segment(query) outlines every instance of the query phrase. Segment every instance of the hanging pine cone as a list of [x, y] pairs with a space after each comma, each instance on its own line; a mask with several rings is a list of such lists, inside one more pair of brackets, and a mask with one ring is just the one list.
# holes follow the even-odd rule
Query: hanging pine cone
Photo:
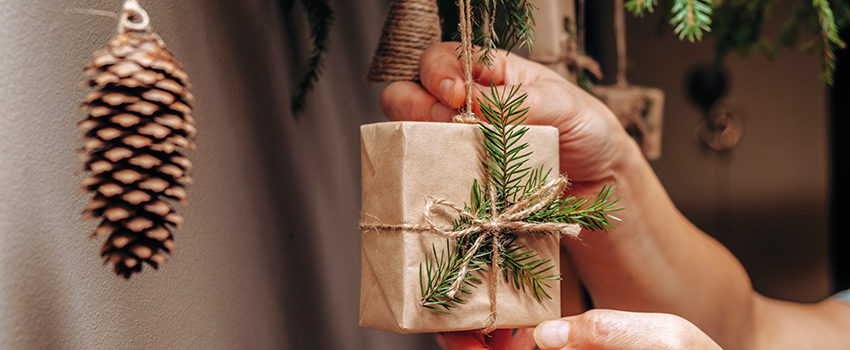
[[194, 98], [187, 90], [190, 86], [187, 76], [156, 34], [147, 31], [147, 15], [143, 11], [126, 14], [127, 8], [125, 4], [125, 20], [134, 21], [133, 16], [144, 16], [144, 30], [130, 30], [122, 27], [122, 33], [114, 37], [107, 47], [94, 53], [92, 62], [85, 69], [87, 80], [83, 83], [95, 89], [87, 96], [83, 105], [89, 114], [79, 125], [86, 139], [83, 151], [84, 168], [90, 175], [83, 180], [82, 188], [95, 194], [83, 213], [88, 217], [101, 219], [93, 236], [109, 236], [100, 253], [107, 263], [112, 263], [117, 274], [126, 278], [141, 270], [143, 261], [156, 268], [166, 260], [162, 252], [170, 253], [175, 247], [172, 233], [174, 228], [180, 228], [184, 218], [175, 212], [168, 200], [174, 200], [185, 203], [186, 193], [183, 186], [192, 182], [188, 174], [192, 163], [177, 150], [182, 147], [195, 148], [193, 142], [196, 131], [189, 104]]

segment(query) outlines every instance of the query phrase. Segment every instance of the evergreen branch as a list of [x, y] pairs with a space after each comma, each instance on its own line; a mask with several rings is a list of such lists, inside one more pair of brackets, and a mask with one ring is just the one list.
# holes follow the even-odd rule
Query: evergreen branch
[[478, 17], [486, 20], [473, 23], [474, 30], [477, 34], [474, 43], [482, 48], [478, 61], [488, 66], [492, 64], [492, 55], [496, 49], [504, 49], [509, 52], [516, 48], [526, 47], [531, 50], [535, 38], [534, 28], [535, 22], [533, 11], [535, 7], [531, 0], [479, 0], [473, 2], [472, 6]]
[[846, 46], [845, 42], [840, 38], [838, 28], [836, 24], [834, 16], [829, 4], [828, 0], [812, 0], [812, 6], [816, 9], [818, 17], [818, 23], [820, 24], [822, 52], [822, 72], [820, 77], [823, 82], [829, 85], [833, 84], [833, 76], [836, 66], [836, 59], [834, 50], [837, 48], [842, 49]]
[[528, 128], [519, 126], [525, 121], [528, 108], [521, 107], [527, 98], [527, 94], [519, 94], [520, 86], [504, 89], [500, 93], [492, 82], [489, 96], [485, 94], [485, 101], [478, 99], [482, 114], [487, 124], [479, 123], [480, 128], [484, 136], [484, 146], [486, 153], [486, 158], [483, 163], [490, 181], [490, 185], [495, 187], [496, 195], [496, 206], [498, 210], [505, 208], [507, 203], [515, 200], [520, 193], [522, 187], [520, 182], [530, 168], [524, 167], [530, 156], [530, 152], [522, 152], [528, 147], [528, 143], [520, 143], [522, 136], [527, 132]]
[[296, 116], [303, 111], [306, 106], [306, 96], [313, 88], [319, 77], [324, 66], [323, 56], [328, 49], [329, 45], [329, 36], [330, 28], [334, 20], [334, 14], [327, 0], [301, 0], [302, 5], [306, 10], [308, 22], [310, 26], [310, 36], [314, 47], [311, 56], [308, 60], [306, 67], [297, 85], [291, 104], [291, 111]]
[[627, 10], [637, 17], [643, 17], [644, 13], [646, 12], [650, 13], [654, 12], [654, 7], [658, 0], [628, 0], [624, 5]]
[[546, 259], [540, 258], [537, 252], [533, 250], [522, 250], [526, 247], [515, 244], [516, 235], [507, 242], [504, 252], [501, 252], [502, 260], [500, 266], [506, 281], [513, 284], [516, 289], [529, 292], [538, 302], [542, 302], [544, 298], [551, 299], [551, 295], [545, 290], [551, 288], [547, 281], [557, 280], [561, 279], [559, 274], [549, 272], [555, 268], [550, 259]]
[[612, 220], [621, 221], [618, 217], [612, 215], [611, 213], [624, 209], [621, 207], [615, 207], [620, 198], [613, 198], [614, 194], [614, 186], [603, 186], [594, 201], [589, 203], [589, 200], [583, 197], [577, 197], [571, 196], [551, 203], [547, 206], [536, 212], [531, 214], [526, 221], [535, 223], [550, 222], [575, 223], [580, 225], [584, 229], [608, 231], [606, 229], [614, 227]]
[[674, 27], [674, 33], [678, 35], [680, 40], [686, 38], [691, 42], [702, 40], [703, 31], [710, 32], [711, 28], [712, 0], [675, 0], [672, 9], [673, 16], [670, 22]]
[[[420, 264], [419, 278], [421, 298], [420, 305], [439, 312], [448, 313], [455, 304], [465, 304], [462, 295], [471, 293], [470, 287], [474, 287], [482, 282], [478, 277], [474, 276], [473, 272], [483, 269], [484, 264], [484, 257], [490, 253], [484, 250], [479, 251], [469, 262], [465, 262], [463, 258], [469, 248], [467, 243], [471, 244], [470, 239], [476, 239], [479, 234], [457, 238], [453, 249], [449, 240], [446, 240], [446, 248], [438, 255], [435, 247], [432, 245], [433, 260], [426, 258], [424, 265]], [[459, 278], [458, 274], [464, 264], [468, 264], [467, 272], [463, 277], [464, 281], [458, 293], [451, 297], [448, 295], [455, 280]]]

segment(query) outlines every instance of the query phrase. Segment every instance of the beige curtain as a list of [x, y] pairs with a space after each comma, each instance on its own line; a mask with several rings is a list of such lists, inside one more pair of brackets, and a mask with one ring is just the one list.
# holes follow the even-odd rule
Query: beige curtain
[[178, 250], [160, 271], [149, 270], [127, 281], [116, 277], [98, 258], [100, 241], [86, 239], [95, 223], [81, 221], [79, 214], [89, 197], [78, 190], [82, 174], [75, 174], [80, 135], [74, 124], [83, 117], [78, 106], [85, 93], [75, 88], [92, 51], [104, 45], [115, 30], [116, 19], [80, 13], [73, 9], [119, 10], [122, 0], [0, 0], [0, 205], [0, 349], [428, 349], [436, 347], [429, 336], [403, 336], [358, 328], [359, 252], [359, 124], [383, 119], [378, 106], [382, 86], [364, 83], [364, 72], [379, 35], [386, 4], [383, 0], [333, 1], [337, 16], [327, 68], [305, 114], [296, 119], [288, 112], [289, 100], [299, 69], [310, 50], [302, 8], [280, 17], [273, 1], [140, 0], [152, 17], [152, 23], [193, 79], [200, 150], [187, 152], [194, 163], [195, 185], [191, 186], [184, 231], [177, 235]]

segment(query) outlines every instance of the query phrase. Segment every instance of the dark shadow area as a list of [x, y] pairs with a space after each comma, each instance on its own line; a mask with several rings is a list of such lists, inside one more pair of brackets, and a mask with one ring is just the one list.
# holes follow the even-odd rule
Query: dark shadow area
[[[829, 219], [831, 240], [831, 261], [833, 269], [834, 287], [838, 290], [850, 289], [850, 232], [848, 232], [848, 222], [844, 217], [850, 208], [844, 198], [847, 198], [849, 188], [846, 181], [850, 176], [850, 171], [847, 160], [850, 155], [850, 139], [847, 134], [850, 130], [850, 123], [848, 119], [850, 115], [850, 50], [845, 49], [837, 52], [838, 63], [834, 78], [834, 84], [830, 91], [830, 125], [831, 173], [830, 215]], [[841, 33], [841, 38], [850, 38], [850, 27]]]

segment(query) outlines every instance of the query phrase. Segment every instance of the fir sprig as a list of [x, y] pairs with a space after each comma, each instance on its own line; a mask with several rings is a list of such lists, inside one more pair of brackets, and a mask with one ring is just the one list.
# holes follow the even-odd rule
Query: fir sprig
[[633, 14], [638, 17], [642, 17], [645, 12], [650, 13], [654, 12], [654, 8], [658, 0], [628, 0], [624, 5], [627, 10]]
[[703, 32], [710, 32], [711, 28], [712, 0], [675, 0], [672, 9], [673, 16], [670, 21], [674, 28], [674, 33], [678, 35], [680, 40], [686, 38], [691, 42], [702, 40]]
[[476, 34], [474, 43], [480, 47], [481, 53], [478, 60], [489, 67], [492, 63], [492, 56], [496, 49], [503, 49], [509, 52], [516, 48], [526, 48], [530, 50], [533, 45], [535, 34], [534, 30], [535, 20], [533, 14], [535, 7], [531, 0], [474, 0], [471, 4], [477, 16], [473, 16], [473, 27]]
[[531, 152], [524, 152], [529, 144], [520, 142], [523, 135], [527, 132], [528, 128], [519, 126], [525, 121], [528, 108], [521, 107], [527, 98], [527, 94], [518, 95], [519, 91], [519, 86], [498, 91], [495, 85], [491, 84], [490, 96], [485, 94], [486, 103], [478, 99], [482, 114], [487, 123], [478, 123], [484, 136], [483, 143], [487, 156], [483, 164], [486, 170], [490, 184], [496, 188], [496, 208], [500, 210], [506, 207], [507, 202], [515, 202], [522, 187], [521, 181], [529, 169], [526, 165]]
[[531, 249], [523, 250], [524, 246], [519, 245], [514, 243], [517, 237], [513, 234], [509, 241], [505, 244], [507, 248], [501, 255], [502, 259], [500, 266], [502, 270], [505, 280], [513, 283], [516, 288], [523, 291], [527, 291], [539, 302], [552, 298], [546, 290], [551, 288], [548, 282], [562, 279], [559, 274], [550, 272], [555, 268], [550, 259], [546, 259], [540, 258], [537, 252]]
[[[291, 112], [296, 116], [304, 110], [306, 106], [306, 99], [307, 95], [313, 88], [318, 80], [324, 65], [324, 55], [327, 51], [329, 47], [329, 39], [330, 29], [334, 20], [334, 14], [327, 0], [300, 0], [307, 14], [307, 18], [310, 28], [310, 36], [313, 43], [313, 50], [302, 75], [299, 80], [292, 98], [291, 105]], [[281, 0], [285, 3], [290, 3], [293, 1]], [[285, 8], [282, 3], [281, 8]]]
[[618, 221], [622, 220], [611, 214], [624, 208], [615, 206], [621, 198], [614, 198], [614, 186], [603, 186], [594, 201], [590, 202], [588, 198], [571, 196], [554, 202], [529, 216], [526, 220], [530, 222], [551, 222], [574, 223], [578, 224], [585, 229], [606, 231], [614, 226], [611, 220]]
[[[477, 232], [451, 240], [447, 240], [445, 249], [438, 254], [437, 249], [432, 245], [432, 258], [426, 258], [424, 265], [420, 265], [420, 278], [421, 306], [446, 313], [457, 304], [464, 303], [463, 295], [470, 293], [482, 281], [476, 274], [487, 271], [487, 266], [493, 267], [493, 246], [497, 247], [500, 258], [498, 264], [506, 281], [514, 285], [517, 289], [528, 293], [539, 302], [552, 298], [548, 291], [551, 287], [549, 282], [560, 279], [559, 275], [552, 272], [555, 267], [550, 259], [541, 258], [538, 253], [518, 243], [518, 233], [506, 229], [498, 235], [480, 236], [486, 232]], [[520, 86], [499, 89], [491, 82], [490, 93], [478, 100], [485, 123], [478, 124], [484, 136], [485, 157], [483, 164], [488, 182], [484, 185], [473, 179], [469, 203], [465, 205], [465, 210], [481, 220], [488, 219], [517, 202], [538, 191], [546, 184], [551, 170], [544, 170], [542, 166], [533, 170], [526, 166], [531, 154], [527, 149], [529, 144], [520, 141], [529, 129], [522, 126], [529, 108], [522, 107], [528, 96], [520, 91]], [[606, 230], [612, 226], [611, 220], [620, 220], [609, 213], [620, 209], [614, 207], [618, 200], [613, 198], [613, 187], [604, 187], [594, 201], [573, 197], [556, 200], [531, 214], [525, 221], [539, 223], [549, 222], [576, 223], [584, 228]], [[454, 222], [454, 230], [460, 230], [473, 226], [473, 221], [462, 216]], [[481, 238], [482, 242], [478, 251], [472, 252], [475, 241]], [[464, 278], [457, 291], [452, 290], [457, 278]], [[499, 241], [494, 246], [493, 237], [498, 237]]]
[[816, 9], [818, 17], [818, 23], [820, 24], [822, 53], [822, 63], [823, 67], [821, 75], [821, 80], [831, 86], [833, 82], [833, 76], [836, 66], [835, 48], [843, 49], [846, 45], [839, 35], [839, 31], [833, 13], [827, 0], [812, 0], [812, 6]]

